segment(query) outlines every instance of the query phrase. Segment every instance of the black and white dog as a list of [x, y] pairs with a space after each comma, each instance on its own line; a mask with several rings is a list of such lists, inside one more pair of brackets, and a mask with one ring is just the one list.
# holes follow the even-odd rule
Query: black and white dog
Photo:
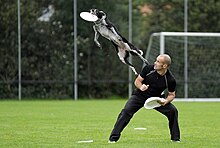
[[113, 45], [114, 45], [116, 49], [120, 60], [125, 64], [129, 65], [129, 66], [133, 71], [136, 74], [134, 75], [138, 75], [134, 67], [130, 62], [129, 64], [128, 58], [130, 54], [135, 55], [139, 57], [147, 64], [149, 64], [149, 62], [145, 59], [143, 57], [143, 52], [139, 49], [137, 49], [134, 45], [130, 43], [118, 32], [116, 27], [108, 20], [106, 14], [102, 11], [97, 10], [99, 9], [92, 9], [91, 8], [90, 13], [97, 16], [98, 18], [98, 20], [94, 22], [94, 24], [93, 28], [95, 32], [94, 41], [100, 48], [102, 48], [100, 43], [98, 41], [99, 35], [100, 35], [111, 41]]

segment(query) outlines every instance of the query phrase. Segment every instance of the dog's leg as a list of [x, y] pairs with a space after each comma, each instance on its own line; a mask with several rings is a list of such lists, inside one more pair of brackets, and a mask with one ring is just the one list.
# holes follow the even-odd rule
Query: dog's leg
[[147, 60], [144, 58], [143, 58], [142, 54], [143, 56], [143, 52], [137, 48], [132, 44], [128, 42], [125, 38], [121, 38], [123, 39], [122, 43], [123, 43], [125, 47], [124, 48], [132, 54], [138, 56], [144, 63], [149, 65], [151, 63], [147, 62], [149, 61]]
[[[142, 51], [140, 52], [141, 51], [131, 44], [127, 43], [126, 44], [125, 42], [125, 47], [127, 51], [128, 51], [132, 54], [138, 56], [145, 64], [149, 65], [151, 63], [147, 62], [149, 61], [144, 58], [143, 57], [141, 53], [142, 53]], [[139, 52], [137, 51], [139, 50]]]
[[[112, 41], [111, 42], [114, 46], [116, 50], [117, 54], [119, 51], [118, 46]], [[120, 57], [119, 54], [118, 56]]]
[[135, 75], [139, 75], [138, 74], [135, 69], [133, 65], [131, 63], [130, 64], [128, 60], [129, 56], [129, 52], [128, 51], [124, 51], [126, 52], [124, 59], [124, 61], [128, 66], [129, 64], [129, 66], [135, 74]]
[[144, 58], [142, 58], [144, 57], [135, 50], [131, 50], [130, 52], [131, 52], [139, 57], [145, 64], [149, 65], [150, 64], [148, 60]]
[[143, 51], [139, 49], [132, 44], [128, 42], [129, 43], [127, 43], [130, 48], [131, 51], [135, 51], [141, 55], [143, 55]]
[[120, 41], [122, 41], [122, 39], [118, 33], [116, 31], [114, 27], [111, 27], [110, 29], [113, 33], [114, 35], [115, 33], [116, 38]]
[[95, 33], [94, 37], [94, 41], [98, 47], [102, 49], [102, 47], [100, 43], [98, 41], [99, 35], [100, 35], [96, 29], [94, 25], [93, 28]]
[[138, 74], [135, 69], [133, 65], [130, 63], [129, 63], [128, 59], [129, 55], [129, 51], [124, 50], [120, 48], [119, 47], [118, 49], [116, 44], [114, 44], [114, 41], [113, 43], [117, 49], [116, 49], [118, 52], [118, 56], [119, 58], [123, 63], [128, 65], [132, 70], [135, 74], [135, 75], [139, 75]]

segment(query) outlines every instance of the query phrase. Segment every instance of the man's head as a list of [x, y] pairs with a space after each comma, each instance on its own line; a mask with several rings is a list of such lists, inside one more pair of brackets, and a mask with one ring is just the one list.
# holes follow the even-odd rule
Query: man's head
[[154, 63], [154, 69], [157, 70], [161, 70], [166, 69], [164, 70], [168, 69], [168, 68], [171, 64], [171, 59], [169, 55], [165, 54], [162, 54], [157, 57], [155, 62]]

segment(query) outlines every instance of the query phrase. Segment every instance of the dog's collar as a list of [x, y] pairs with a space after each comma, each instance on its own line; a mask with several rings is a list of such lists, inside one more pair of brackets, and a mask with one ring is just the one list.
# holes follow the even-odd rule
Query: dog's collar
[[105, 19], [100, 19], [94, 22], [97, 26], [102, 25], [107, 25], [107, 21], [106, 23]]
[[103, 19], [101, 19], [94, 22], [94, 23], [98, 25], [101, 24], [102, 24]]

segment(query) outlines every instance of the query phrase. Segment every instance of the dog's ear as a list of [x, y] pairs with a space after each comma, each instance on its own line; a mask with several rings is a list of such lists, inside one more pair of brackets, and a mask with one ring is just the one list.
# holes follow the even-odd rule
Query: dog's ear
[[106, 14], [102, 11], [98, 11], [100, 12], [97, 14], [97, 17], [101, 19], [101, 18], [105, 19], [106, 18]]
[[94, 13], [96, 9], [93, 8], [89, 10], [91, 12], [89, 13]]

